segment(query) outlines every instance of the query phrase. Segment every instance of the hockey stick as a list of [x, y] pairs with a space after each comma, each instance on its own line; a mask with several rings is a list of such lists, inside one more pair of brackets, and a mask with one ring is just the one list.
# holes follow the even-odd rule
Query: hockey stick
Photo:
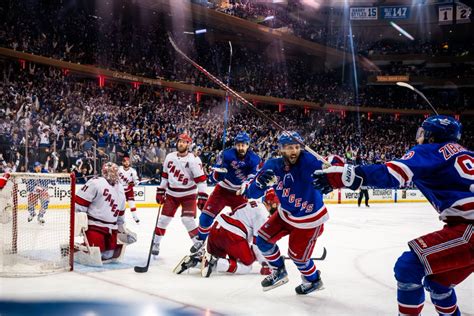
[[[323, 252], [321, 256], [317, 257], [312, 257], [308, 259], [313, 260], [321, 261], [325, 259], [327, 254], [327, 251], [325, 247], [323, 247]], [[291, 258], [285, 256], [284, 259], [286, 260], [290, 260]]]
[[435, 115], [439, 115], [435, 108], [422, 92], [415, 88], [411, 85], [405, 82], [396, 82], [396, 85], [407, 88], [413, 91], [422, 97], [428, 104], [431, 108]]
[[[229, 101], [228, 93], [226, 93], [225, 102], [224, 122], [223, 131], [223, 138], [222, 143], [223, 141], [222, 150], [226, 149], [225, 148], [226, 138], [226, 134], [228, 118], [229, 104], [230, 99]], [[227, 86], [231, 85], [230, 84], [231, 68], [232, 62], [233, 50], [231, 41], [229, 41], [230, 50], [229, 55], [228, 75], [227, 82]]]
[[197, 63], [186, 55], [185, 53], [181, 51], [172, 38], [170, 33], [168, 33], [169, 40], [171, 44], [178, 54], [179, 54], [201, 72], [220, 87], [242, 103], [246, 105], [262, 118], [268, 121], [275, 127], [293, 139], [297, 143], [304, 147], [304, 149], [326, 165], [330, 166], [330, 163], [323, 157], [299, 140], [295, 138], [281, 125], [256, 107], [254, 105], [228, 86]]
[[153, 233], [152, 237], [146, 265], [142, 267], [143, 266], [136, 266], [134, 267], [134, 271], [137, 273], [143, 273], [147, 272], [150, 264], [151, 255], [153, 246], [155, 233], [155, 229], [158, 223], [163, 206], [163, 204], [160, 204], [159, 208], [158, 206], [158, 212], [155, 226], [153, 228]]

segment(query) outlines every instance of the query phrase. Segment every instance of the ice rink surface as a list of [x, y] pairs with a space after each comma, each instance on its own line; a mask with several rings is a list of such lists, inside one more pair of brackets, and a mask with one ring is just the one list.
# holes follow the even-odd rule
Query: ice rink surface
[[[249, 275], [212, 274], [210, 278], [202, 278], [196, 268], [183, 275], [173, 275], [172, 270], [177, 263], [189, 250], [191, 243], [178, 215], [169, 226], [161, 247], [160, 257], [152, 261], [149, 271], [139, 275], [132, 270], [134, 265], [143, 265], [149, 248], [151, 235], [156, 219], [156, 209], [146, 209], [138, 210], [142, 222], [137, 226], [128, 212], [128, 227], [137, 232], [139, 241], [128, 248], [123, 264], [110, 264], [104, 268], [89, 268], [77, 265], [74, 272], [29, 278], [0, 278], [0, 299], [18, 301], [66, 300], [71, 301], [110, 301], [118, 303], [139, 303], [135, 315], [154, 315], [187, 312], [192, 314], [271, 315], [397, 315], [396, 285], [393, 275], [393, 265], [400, 254], [408, 249], [407, 241], [424, 234], [440, 229], [442, 225], [433, 209], [428, 203], [401, 204], [372, 204], [370, 208], [347, 205], [328, 205], [330, 220], [326, 223], [323, 235], [319, 238], [313, 256], [321, 255], [323, 245], [328, 251], [326, 259], [315, 263], [321, 271], [325, 289], [305, 296], [296, 296], [294, 289], [300, 282], [299, 273], [291, 261], [287, 261], [290, 283], [264, 293], [259, 282], [264, 278], [258, 273], [259, 268], [254, 264], [254, 272]], [[459, 304], [463, 315], [474, 315], [474, 276], [472, 275], [456, 288]], [[423, 315], [436, 315], [428, 295]], [[287, 238], [278, 242], [282, 252], [286, 254]]]

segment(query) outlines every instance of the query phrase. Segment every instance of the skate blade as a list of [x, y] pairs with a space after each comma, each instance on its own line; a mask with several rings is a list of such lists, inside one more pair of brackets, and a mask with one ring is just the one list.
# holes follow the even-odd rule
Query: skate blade
[[191, 259], [189, 255], [187, 255], [183, 257], [173, 270], [174, 273], [176, 274], [180, 274], [189, 269], [187, 269], [182, 265], [188, 263], [190, 260]]
[[285, 284], [288, 283], [289, 280], [288, 277], [286, 277], [282, 279], [277, 282], [271, 286], [265, 287], [263, 287], [263, 291], [265, 292], [273, 289], [280, 286]]

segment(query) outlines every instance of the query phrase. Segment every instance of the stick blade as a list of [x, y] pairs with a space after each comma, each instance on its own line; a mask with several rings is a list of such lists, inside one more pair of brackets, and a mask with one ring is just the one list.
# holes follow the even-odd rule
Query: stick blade
[[135, 272], [138, 273], [146, 273], [148, 271], [148, 267], [146, 265], [145, 267], [135, 266], [134, 269]]

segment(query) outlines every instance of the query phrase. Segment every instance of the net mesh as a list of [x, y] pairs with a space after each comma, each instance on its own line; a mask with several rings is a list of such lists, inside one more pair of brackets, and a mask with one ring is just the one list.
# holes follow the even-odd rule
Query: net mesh
[[70, 232], [71, 228], [71, 178], [69, 174], [45, 174], [41, 173], [35, 174], [13, 174], [7, 184], [0, 192], [0, 276], [32, 276], [71, 270]]

